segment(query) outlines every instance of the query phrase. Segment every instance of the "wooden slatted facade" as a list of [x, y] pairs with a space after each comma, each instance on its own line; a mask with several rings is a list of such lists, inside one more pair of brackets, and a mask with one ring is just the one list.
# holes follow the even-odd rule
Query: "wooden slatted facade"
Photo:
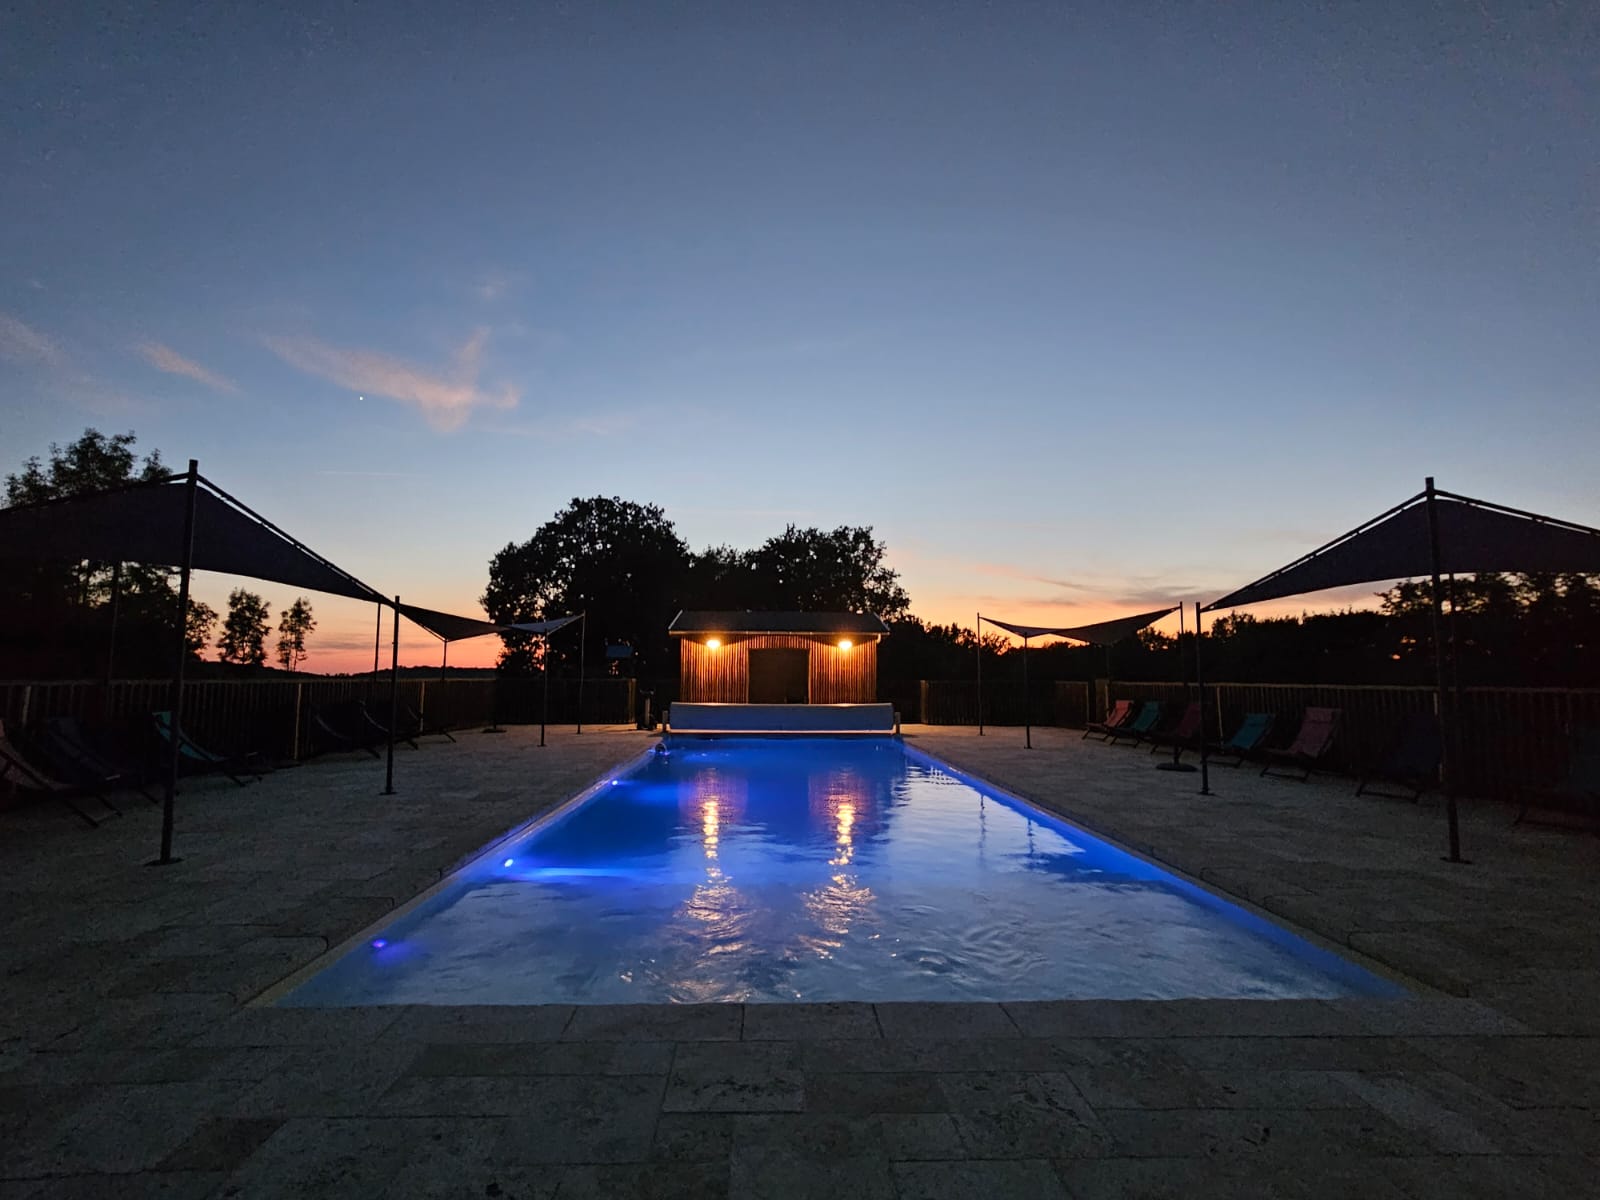
[[680, 700], [691, 703], [751, 703], [751, 653], [763, 651], [805, 652], [807, 701], [811, 704], [874, 703], [877, 698], [877, 643], [887, 631], [881, 621], [869, 615], [841, 613], [683, 613], [670, 629], [680, 643]]
[[710, 648], [703, 639], [680, 637], [680, 699], [690, 703], [748, 703], [750, 651], [775, 648], [808, 651], [809, 704], [870, 703], [877, 699], [877, 640], [865, 639], [842, 650], [831, 637], [785, 634], [725, 635], [716, 649]]

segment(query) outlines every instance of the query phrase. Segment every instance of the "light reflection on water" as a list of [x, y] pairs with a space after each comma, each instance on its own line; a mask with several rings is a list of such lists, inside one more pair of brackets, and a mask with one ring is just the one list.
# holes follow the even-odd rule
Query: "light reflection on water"
[[649, 762], [559, 821], [464, 872], [445, 890], [382, 932], [386, 950], [361, 946], [287, 997], [288, 1004], [965, 999], [1072, 997], [1327, 996], [1395, 990], [1356, 967], [1011, 799], [989, 793], [890, 742], [744, 740], [695, 744]]

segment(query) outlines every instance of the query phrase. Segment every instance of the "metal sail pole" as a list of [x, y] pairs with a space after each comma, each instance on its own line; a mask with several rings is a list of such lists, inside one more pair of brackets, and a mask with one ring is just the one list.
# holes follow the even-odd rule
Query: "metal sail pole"
[[379, 672], [381, 633], [384, 601], [380, 599], [376, 606], [374, 645], [374, 654], [372, 672], [369, 680], [368, 697], [369, 702], [376, 687]]
[[580, 670], [578, 679], [577, 698], [577, 713], [576, 730], [577, 734], [582, 734], [582, 710], [586, 654], [586, 625], [587, 615], [585, 609], [580, 619]]
[[400, 598], [396, 595], [394, 602], [393, 636], [392, 643], [390, 712], [388, 726], [385, 795], [394, 795], [393, 779], [394, 767], [395, 736], [398, 714], [398, 647], [400, 612]]
[[1023, 701], [1025, 724], [1025, 748], [1031, 749], [1031, 713], [1028, 668], [1029, 655], [1028, 650], [1029, 639], [1025, 636], [1023, 640]]
[[[1158, 763], [1156, 769], [1171, 772], [1193, 773], [1197, 768], [1181, 761], [1182, 743], [1174, 736], [1172, 756], [1170, 762]], [[1187, 663], [1182, 657], [1181, 648], [1181, 639], [1185, 635], [1184, 618], [1184, 607], [1181, 601], [1178, 609], [1180, 616], [1180, 633], [1177, 645], [1180, 661], [1180, 669], [1186, 702], [1190, 694]], [[1200, 737], [1204, 741], [1203, 698], [1200, 699], [1202, 718], [1200, 728]], [[1198, 675], [1198, 649], [1197, 651], [1197, 677]]]
[[982, 681], [982, 673], [981, 612], [976, 614], [975, 632], [977, 664], [977, 714], [978, 736], [984, 736]]
[[[121, 583], [120, 563], [112, 563], [112, 570], [109, 629], [104, 677], [105, 684], [109, 687], [114, 677], [114, 672], [120, 605]], [[186, 639], [187, 625], [187, 611], [180, 614]]]
[[172, 855], [177, 785], [181, 754], [184, 679], [188, 654], [187, 623], [199, 478], [197, 460], [189, 460], [186, 482], [186, 506], [180, 562], [180, 579], [176, 641], [177, 648], [169, 700], [169, 740], [162, 810], [162, 823], [159, 858], [151, 865], [168, 865], [178, 861]]
[[546, 744], [546, 727], [549, 709], [550, 649], [549, 634], [545, 633], [542, 637], [542, 645], [543, 651], [541, 658], [543, 680], [539, 746], [543, 748]]
[[[1203, 629], [1201, 610], [1199, 602], [1195, 602], [1196, 624], [1196, 646], [1195, 650], [1197, 699], [1200, 705], [1201, 719], [1199, 730], [1201, 754], [1200, 768], [1201, 776], [1201, 795], [1211, 795], [1209, 780], [1208, 744], [1205, 727], [1205, 689], [1201, 655], [1201, 644]], [[1220, 737], [1221, 731], [1220, 726], [1218, 732]]]
[[1445, 797], [1448, 831], [1449, 853], [1445, 860], [1452, 863], [1465, 863], [1460, 853], [1459, 817], [1455, 789], [1455, 729], [1453, 708], [1448, 693], [1444, 651], [1440, 539], [1434, 478], [1426, 477], [1425, 490], [1430, 547], [1432, 628], [1434, 647], [1436, 706], [1441, 732], [1441, 789]]

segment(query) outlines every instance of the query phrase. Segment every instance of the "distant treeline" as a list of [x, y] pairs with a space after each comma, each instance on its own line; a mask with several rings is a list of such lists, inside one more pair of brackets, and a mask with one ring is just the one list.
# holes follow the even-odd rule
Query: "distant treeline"
[[[1434, 681], [1431, 584], [1406, 581], [1379, 595], [1378, 609], [1259, 619], [1246, 612], [1208, 616], [1202, 652], [1206, 677], [1227, 681], [1416, 685]], [[1446, 594], [1444, 636], [1455, 639], [1461, 683], [1505, 686], [1600, 687], [1600, 581], [1593, 577], [1483, 575], [1456, 579]], [[1109, 675], [1126, 680], [1168, 680], [1194, 676], [1194, 639], [1192, 631], [1181, 638], [1146, 631], [1111, 648], [1057, 643], [1031, 647], [1027, 666], [1031, 678], [1088, 680]], [[977, 668], [973, 631], [957, 626], [931, 626], [912, 619], [896, 623], [880, 654], [880, 676], [889, 681], [971, 677]], [[1021, 677], [1021, 648], [989, 634], [984, 635], [984, 672], [991, 678]]]

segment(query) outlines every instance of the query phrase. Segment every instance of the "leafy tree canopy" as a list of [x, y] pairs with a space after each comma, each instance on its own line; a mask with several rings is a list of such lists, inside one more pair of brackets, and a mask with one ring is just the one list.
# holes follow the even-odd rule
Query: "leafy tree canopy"
[[[660, 506], [598, 497], [574, 500], [524, 543], [507, 545], [489, 564], [490, 584], [481, 601], [493, 620], [505, 622], [538, 620], [587, 610], [590, 661], [595, 663], [608, 642], [631, 643], [638, 672], [668, 674], [676, 669], [675, 653], [665, 630], [679, 609], [870, 611], [892, 620], [905, 616], [910, 600], [885, 560], [886, 548], [869, 527], [840, 527], [831, 531], [792, 526], [750, 552], [720, 545], [693, 555]], [[505, 670], [524, 671], [536, 667], [540, 651], [536, 639], [509, 636], [500, 663]], [[570, 659], [569, 643], [557, 634], [551, 652]]]
[[[39, 677], [95, 677], [104, 671], [111, 642], [112, 610], [116, 612], [117, 642], [115, 669], [121, 675], [163, 674], [170, 663], [170, 644], [176, 633], [178, 599], [168, 570], [143, 564], [82, 563], [39, 563], [6, 573], [0, 580], [0, 643], [15, 671]], [[139, 457], [133, 432], [108, 435], [92, 427], [68, 445], [51, 444], [47, 457], [31, 456], [3, 481], [6, 506], [42, 502], [157, 479], [168, 474], [158, 451]], [[190, 608], [190, 643], [194, 646], [196, 611]], [[201, 645], [209, 634], [202, 621]]]
[[269, 629], [271, 611], [261, 596], [243, 589], [234, 589], [229, 595], [227, 612], [218, 644], [221, 662], [257, 667], [264, 665], [266, 658], [265, 640]]
[[[689, 550], [660, 506], [603, 497], [575, 498], [522, 544], [510, 543], [489, 562], [489, 584], [481, 600], [491, 619], [503, 623], [535, 621], [587, 611], [588, 661], [598, 663], [607, 641], [631, 642], [640, 670], [664, 670], [671, 666], [666, 628], [679, 606], [680, 590], [690, 562]], [[530, 671], [539, 661], [539, 639], [508, 634], [500, 662], [509, 671]], [[575, 634], [556, 634], [551, 649], [564, 657]]]
[[282, 614], [279, 625], [279, 636], [276, 646], [276, 658], [283, 668], [291, 672], [296, 671], [306, 655], [306, 638], [316, 625], [312, 607], [307, 598], [299, 597]]

